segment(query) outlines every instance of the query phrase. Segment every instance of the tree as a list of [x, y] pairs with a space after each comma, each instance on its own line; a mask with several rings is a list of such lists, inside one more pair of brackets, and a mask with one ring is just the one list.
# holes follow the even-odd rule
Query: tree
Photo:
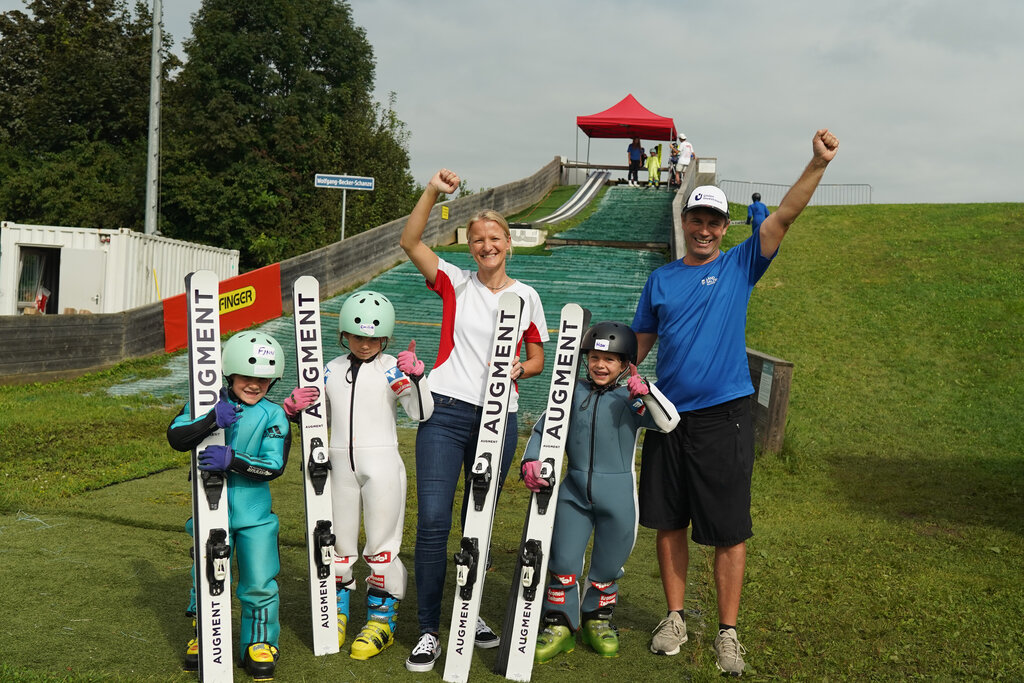
[[354, 24], [348, 4], [335, 0], [205, 0], [193, 21], [193, 38], [184, 42], [187, 62], [167, 94], [164, 122], [167, 128], [162, 202], [165, 234], [241, 250], [244, 265], [260, 265], [314, 249], [336, 240], [340, 218], [340, 196], [313, 187], [316, 172], [375, 176], [376, 191], [350, 193], [345, 232], [352, 234], [409, 212], [414, 202], [404, 126], [393, 113], [393, 98], [386, 108], [373, 102], [374, 55], [363, 30]]
[[[152, 16], [144, 2], [136, 3], [134, 19], [122, 0], [32, 0], [25, 4], [30, 13], [14, 10], [0, 16], [0, 216], [25, 222], [116, 228], [142, 226], [144, 211], [145, 160], [148, 117]], [[169, 52], [170, 36], [164, 36], [164, 73], [181, 65]]]

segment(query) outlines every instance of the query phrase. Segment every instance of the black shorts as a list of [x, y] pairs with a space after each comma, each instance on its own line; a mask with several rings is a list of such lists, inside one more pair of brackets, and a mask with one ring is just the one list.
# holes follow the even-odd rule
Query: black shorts
[[753, 536], [750, 508], [754, 445], [752, 415], [749, 397], [742, 397], [715, 406], [681, 413], [679, 425], [668, 435], [648, 429], [643, 443], [639, 489], [639, 523], [645, 527], [663, 530], [685, 529], [692, 524], [692, 540], [703, 545], [726, 547], [740, 543]]

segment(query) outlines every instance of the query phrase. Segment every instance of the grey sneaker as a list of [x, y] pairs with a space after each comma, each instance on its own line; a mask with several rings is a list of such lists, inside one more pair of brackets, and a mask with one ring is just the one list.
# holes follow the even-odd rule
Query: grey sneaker
[[685, 622], [676, 611], [672, 611], [658, 625], [654, 631], [650, 647], [651, 652], [661, 655], [673, 656], [679, 653], [681, 644], [686, 643], [688, 639]]
[[716, 666], [724, 674], [738, 677], [742, 675], [745, 665], [742, 655], [747, 653], [746, 649], [738, 642], [736, 631], [732, 628], [720, 630], [714, 642], [714, 649], [717, 657]]

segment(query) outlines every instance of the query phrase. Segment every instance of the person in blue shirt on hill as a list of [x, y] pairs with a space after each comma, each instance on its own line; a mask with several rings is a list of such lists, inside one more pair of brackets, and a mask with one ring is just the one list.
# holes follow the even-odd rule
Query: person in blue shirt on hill
[[748, 207], [748, 211], [746, 221], [746, 225], [752, 225], [752, 231], [757, 231], [762, 223], [770, 214], [770, 212], [765, 204], [761, 202], [761, 194], [756, 192], [752, 196], [752, 202]]
[[714, 570], [719, 623], [714, 644], [718, 668], [729, 675], [741, 676], [745, 665], [736, 629], [746, 558], [746, 540], [752, 536], [750, 509], [754, 443], [750, 398], [753, 391], [746, 354], [745, 328], [747, 307], [753, 288], [773, 260], [786, 233], [807, 204], [838, 149], [839, 139], [825, 128], [812, 137], [813, 157], [773, 214], [767, 217], [747, 239], [725, 252], [719, 249], [730, 223], [726, 195], [716, 186], [694, 188], [681, 215], [686, 255], [654, 271], [644, 286], [632, 325], [637, 334], [641, 362], [658, 340], [656, 371], [658, 385], [680, 413], [679, 425], [667, 435], [650, 430], [643, 445], [639, 491], [641, 524], [657, 530], [656, 549], [668, 613], [654, 631], [650, 648], [655, 654], [676, 655], [687, 639], [683, 608], [689, 558], [687, 530], [692, 524], [692, 541], [714, 547]]
[[646, 156], [639, 138], [635, 137], [627, 148], [627, 155], [628, 171], [627, 178], [629, 186], [639, 186], [638, 174], [641, 167]]

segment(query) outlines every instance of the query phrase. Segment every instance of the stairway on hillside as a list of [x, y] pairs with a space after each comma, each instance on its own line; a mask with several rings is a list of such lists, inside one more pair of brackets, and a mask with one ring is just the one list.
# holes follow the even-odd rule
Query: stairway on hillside
[[609, 188], [601, 200], [595, 212], [582, 223], [566, 231], [553, 234], [553, 240], [564, 243], [614, 243], [669, 244], [672, 227], [672, 204], [675, 194], [662, 185], [659, 189], [621, 185]]

